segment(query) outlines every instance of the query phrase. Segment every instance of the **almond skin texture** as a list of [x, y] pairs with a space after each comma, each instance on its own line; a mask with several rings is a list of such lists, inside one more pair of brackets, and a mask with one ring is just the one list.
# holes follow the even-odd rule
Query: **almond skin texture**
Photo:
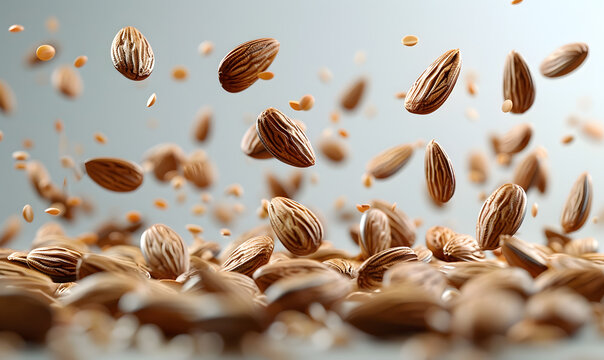
[[367, 173], [378, 179], [385, 179], [393, 175], [401, 169], [410, 159], [413, 152], [413, 146], [409, 144], [403, 144], [385, 150], [377, 155], [368, 162], [366, 167]]
[[49, 247], [40, 247], [30, 251], [27, 255], [27, 265], [31, 268], [39, 271], [47, 275], [56, 282], [70, 282], [76, 280], [76, 268], [78, 261], [83, 254], [79, 251], [63, 247], [55, 246], [51, 246]]
[[303, 168], [311, 166], [315, 164], [315, 155], [310, 142], [304, 132], [297, 123], [275, 108], [269, 108], [259, 115], [256, 122], [256, 130], [259, 138], [267, 151], [280, 161], [289, 165]]
[[583, 63], [587, 56], [589, 51], [588, 45], [585, 43], [572, 43], [561, 46], [545, 58], [541, 64], [540, 69], [543, 76], [551, 78], [561, 77], [568, 74], [578, 68]]
[[281, 197], [276, 197], [271, 200], [268, 210], [270, 222], [273, 230], [286, 249], [290, 251], [292, 254], [300, 256], [309, 255], [315, 252], [321, 244], [323, 236], [323, 228], [318, 218], [309, 210], [299, 203], [290, 199]]
[[425, 238], [426, 246], [433, 254], [438, 259], [446, 261], [446, 259], [443, 251], [446, 244], [458, 234], [451, 229], [441, 226], [432, 226], [426, 233]]
[[443, 254], [446, 261], [480, 261], [485, 259], [485, 254], [480, 249], [475, 239], [469, 235], [457, 234], [448, 241], [447, 241], [443, 248]]
[[481, 249], [486, 250], [493, 250], [499, 248], [499, 235], [514, 235], [522, 223], [525, 215], [527, 201], [525, 192], [519, 185], [513, 184], [504, 184], [493, 192], [484, 203], [479, 214], [476, 229], [476, 238]]
[[219, 66], [218, 72], [219, 80], [224, 90], [233, 93], [241, 92], [249, 87], [258, 80], [258, 74], [266, 71], [275, 58], [279, 50], [280, 44], [276, 39], [270, 38], [261, 38], [241, 44], [226, 55], [222, 60]]
[[513, 127], [507, 133], [500, 137], [493, 137], [492, 142], [495, 153], [514, 154], [518, 153], [525, 149], [532, 137], [533, 131], [533, 126], [527, 122], [522, 124], [519, 124]]
[[414, 224], [403, 211], [398, 208], [393, 209], [392, 205], [382, 200], [373, 200], [371, 203], [371, 207], [381, 210], [388, 218], [388, 223], [390, 227], [391, 239], [391, 246], [394, 247], [404, 246], [411, 247], [415, 242], [416, 237]]
[[361, 254], [363, 258], [367, 258], [390, 247], [391, 241], [391, 233], [387, 215], [380, 210], [376, 209], [371, 209], [363, 213], [360, 223], [360, 242]]
[[128, 192], [136, 190], [143, 183], [143, 172], [140, 166], [132, 162], [117, 158], [97, 158], [86, 161], [85, 166], [88, 176], [95, 182], [102, 187], [111, 191], [118, 192]]
[[405, 108], [410, 112], [416, 114], [430, 114], [444, 104], [454, 87], [460, 72], [461, 66], [461, 58], [459, 49], [454, 49], [446, 52], [434, 61], [420, 76], [408, 92], [405, 98]]
[[412, 249], [407, 247], [394, 247], [375, 254], [363, 262], [359, 268], [357, 282], [359, 288], [364, 289], [374, 289], [379, 287], [387, 270], [388, 270], [395, 265], [403, 262], [418, 261], [418, 257]]
[[260, 139], [256, 130], [256, 125], [254, 124], [246, 131], [241, 140], [240, 147], [244, 154], [250, 157], [257, 159], [268, 159], [274, 157], [266, 149]]
[[435, 140], [432, 140], [427, 146], [425, 154], [425, 174], [428, 191], [432, 199], [437, 203], [445, 203], [449, 201], [455, 192], [455, 175], [452, 164], [447, 154]]
[[188, 271], [189, 265], [189, 254], [187, 248], [182, 239], [176, 232], [167, 226], [162, 224], [155, 224], [146, 230], [141, 236], [140, 245], [142, 253], [151, 271], [151, 275], [155, 278], [162, 279], [175, 279], [180, 275]]
[[533, 104], [535, 96], [535, 90], [532, 78], [528, 66], [520, 54], [516, 53], [515, 51], [511, 51], [506, 58], [503, 77], [503, 90], [504, 100], [511, 100], [513, 104], [511, 111], [513, 113], [520, 114], [526, 112]]
[[359, 78], [352, 83], [347, 87], [342, 95], [340, 103], [342, 108], [347, 111], [352, 111], [356, 109], [361, 101], [365, 92], [367, 85], [367, 80], [364, 78]]
[[561, 219], [561, 226], [565, 233], [568, 233], [576, 231], [581, 228], [588, 218], [590, 213], [593, 194], [591, 177], [586, 171], [576, 180], [568, 196], [563, 209]]
[[542, 254], [533, 247], [533, 245], [513, 236], [505, 235], [500, 237], [502, 252], [509, 265], [522, 268], [528, 272], [534, 277], [536, 277], [548, 268], [546, 260]]
[[146, 79], [151, 73], [154, 67], [154, 53], [149, 43], [145, 37], [140, 31], [133, 27], [127, 26], [122, 29], [116, 34], [111, 47], [111, 56], [114, 67], [123, 75], [129, 79], [137, 81]]
[[193, 128], [192, 132], [196, 141], [200, 142], [204, 142], [208, 137], [210, 133], [212, 126], [213, 114], [212, 110], [208, 108], [204, 108], [199, 111], [196, 118]]
[[240, 273], [251, 277], [258, 268], [268, 263], [273, 251], [274, 243], [270, 237], [266, 236], [258, 236], [247, 240], [235, 249], [223, 264], [223, 269], [226, 271], [231, 271]]

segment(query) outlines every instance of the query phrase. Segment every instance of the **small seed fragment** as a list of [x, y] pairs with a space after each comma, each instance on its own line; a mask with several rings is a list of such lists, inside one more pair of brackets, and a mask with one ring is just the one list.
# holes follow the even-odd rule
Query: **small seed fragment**
[[168, 208], [168, 203], [163, 199], [159, 198], [154, 200], [154, 206], [159, 209], [162, 210], [164, 210]]
[[61, 214], [61, 210], [58, 208], [51, 207], [44, 210], [48, 214], [55, 216], [57, 216]]
[[411, 47], [411, 46], [415, 46], [418, 42], [418, 37], [414, 35], [407, 35], [403, 37], [401, 41], [403, 45]]
[[188, 76], [188, 71], [186, 67], [182, 66], [177, 66], [172, 69], [172, 78], [178, 81], [184, 81]]
[[22, 25], [14, 24], [15, 25], [11, 25], [8, 29], [8, 31], [14, 33], [21, 32], [25, 29], [24, 28]]
[[103, 134], [99, 132], [97, 133], [95, 133], [94, 136], [95, 141], [100, 144], [106, 144], [107, 140], [106, 136]]
[[262, 80], [270, 80], [274, 78], [274, 73], [269, 71], [265, 71], [258, 74], [258, 78]]
[[225, 228], [224, 228], [220, 230], [221, 235], [226, 237], [231, 236], [231, 231], [229, 229]]
[[502, 103], [502, 107], [501, 108], [503, 113], [508, 113], [512, 110], [513, 106], [513, 104], [512, 100], [508, 99], [507, 99]]
[[29, 223], [30, 223], [33, 221], [34, 217], [34, 213], [31, 205], [27, 204], [28, 205], [25, 205], [22, 211], [23, 218]]
[[356, 208], [359, 212], [363, 213], [371, 208], [372, 207], [368, 204], [358, 204], [357, 203]]
[[568, 134], [564, 136], [563, 136], [561, 140], [561, 143], [565, 145], [569, 144], [574, 141], [574, 136], [572, 134]]
[[534, 219], [537, 216], [538, 212], [538, 205], [537, 203], [533, 203], [531, 210], [531, 214]]
[[308, 94], [306, 95], [305, 95], [300, 99], [299, 103], [301, 110], [307, 111], [311, 109], [313, 107], [315, 100], [313, 96]]
[[82, 56], [78, 56], [74, 61], [74, 65], [76, 68], [80, 68], [84, 66], [87, 62], [88, 61], [88, 57], [84, 55], [80, 55]]
[[201, 42], [198, 47], [198, 49], [199, 53], [203, 56], [208, 56], [212, 53], [214, 49], [214, 45], [213, 42], [207, 40], [202, 42]]
[[52, 59], [55, 55], [56, 51], [54, 47], [50, 45], [42, 45], [37, 48], [36, 53], [37, 58], [42, 61], [48, 61]]

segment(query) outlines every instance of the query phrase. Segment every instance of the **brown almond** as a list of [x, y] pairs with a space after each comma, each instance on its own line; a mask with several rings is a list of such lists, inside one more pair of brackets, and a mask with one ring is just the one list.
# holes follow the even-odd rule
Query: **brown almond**
[[439, 204], [448, 202], [452, 197], [455, 191], [455, 175], [452, 164], [448, 156], [442, 147], [433, 139], [427, 146], [425, 154], [425, 175], [428, 192], [433, 200]]
[[561, 77], [568, 74], [578, 68], [583, 63], [587, 56], [589, 51], [588, 44], [579, 42], [577, 43], [572, 43], [564, 45], [558, 48], [543, 60], [540, 66], [540, 70], [543, 76], [551, 78]]
[[202, 189], [209, 187], [214, 183], [216, 176], [215, 172], [216, 172], [215, 168], [209, 158], [203, 150], [198, 150], [193, 152], [183, 164], [183, 174], [186, 179], [198, 188]]
[[363, 77], [357, 79], [346, 87], [341, 97], [340, 104], [343, 109], [349, 111], [355, 110], [357, 108], [363, 97], [367, 86], [367, 80]]
[[375, 289], [381, 285], [385, 272], [395, 265], [402, 262], [409, 262], [418, 261], [418, 257], [411, 248], [401, 246], [387, 249], [373, 255], [363, 262], [358, 269], [358, 274], [357, 283], [359, 288], [364, 289]]
[[95, 273], [102, 272], [113, 272], [128, 275], [141, 276], [148, 279], [150, 276], [148, 272], [142, 267], [133, 261], [129, 259], [117, 256], [110, 256], [92, 253], [83, 254], [78, 261], [76, 268], [76, 275], [78, 280], [80, 280]]
[[345, 142], [338, 138], [333, 136], [326, 136], [321, 139], [318, 147], [321, 153], [328, 159], [334, 162], [338, 163], [343, 161], [347, 159], [348, 153], [348, 149]]
[[368, 162], [366, 167], [367, 173], [378, 179], [385, 179], [393, 175], [401, 169], [410, 159], [413, 152], [413, 146], [409, 144], [403, 144], [385, 150], [377, 155]]
[[86, 161], [85, 166], [88, 176], [95, 182], [102, 187], [108, 190], [118, 192], [128, 192], [136, 190], [143, 183], [143, 172], [140, 166], [132, 162], [117, 158], [97, 158]]
[[504, 184], [494, 191], [484, 203], [479, 214], [476, 227], [476, 238], [481, 249], [486, 250], [496, 250], [499, 246], [499, 235], [514, 235], [522, 223], [526, 212], [526, 195], [524, 190], [519, 185], [511, 184]]
[[416, 114], [430, 114], [442, 106], [449, 96], [455, 85], [459, 75], [461, 67], [461, 58], [459, 49], [454, 49], [446, 52], [436, 59], [419, 77], [407, 93], [405, 100], [405, 108], [410, 112]]
[[243, 274], [251, 277], [258, 268], [268, 263], [273, 251], [274, 243], [272, 239], [268, 236], [257, 236], [245, 241], [234, 250], [223, 264], [224, 271], [231, 271]]
[[406, 262], [395, 265], [385, 273], [383, 280], [383, 288], [398, 287], [404, 284], [411, 284], [420, 287], [433, 294], [436, 298], [440, 298], [448, 285], [446, 277], [438, 269], [431, 265], [421, 262]]
[[494, 151], [498, 154], [502, 153], [507, 154], [515, 154], [520, 152], [526, 148], [532, 137], [533, 131], [533, 126], [528, 123], [522, 123], [513, 127], [506, 133], [500, 137], [493, 137], [492, 140]]
[[173, 144], [161, 144], [149, 150], [145, 155], [145, 162], [149, 163], [154, 174], [157, 180], [163, 182], [170, 181], [173, 175], [178, 173], [181, 169], [182, 165], [186, 160], [186, 155], [180, 146]]
[[595, 302], [600, 302], [604, 295], [604, 273], [601, 268], [591, 267], [585, 268], [551, 268], [539, 275], [536, 279], [536, 287], [541, 291], [566, 287], [571, 289], [578, 293], [590, 301]]
[[284, 163], [292, 166], [305, 168], [315, 164], [315, 155], [309, 140], [304, 132], [297, 123], [275, 108], [268, 108], [259, 115], [256, 122], [256, 129], [258, 136], [266, 149], [270, 153], [276, 158]]
[[373, 200], [371, 203], [371, 207], [381, 210], [388, 218], [388, 223], [390, 227], [391, 239], [391, 246], [395, 247], [402, 246], [410, 247], [414, 245], [416, 237], [414, 224], [403, 211], [383, 200]]
[[466, 284], [469, 280], [482, 274], [486, 274], [505, 267], [505, 263], [495, 260], [487, 260], [479, 262], [458, 262], [442, 264], [439, 268], [440, 271], [444, 273], [450, 283], [455, 287], [460, 288]]
[[207, 107], [200, 109], [196, 117], [192, 131], [195, 140], [199, 142], [204, 142], [208, 137], [210, 133], [212, 126], [213, 113], [211, 108]]
[[271, 200], [268, 210], [270, 222], [273, 230], [281, 242], [287, 250], [296, 255], [308, 255], [313, 253], [320, 247], [323, 237], [323, 228], [318, 218], [308, 209], [301, 204], [291, 199], [280, 197], [276, 197]]
[[253, 274], [253, 278], [261, 291], [266, 290], [271, 285], [282, 278], [291, 277], [296, 277], [305, 274], [315, 272], [327, 272], [331, 271], [326, 265], [314, 260], [304, 259], [288, 259], [269, 263], [257, 269]]
[[591, 177], [588, 172], [583, 172], [577, 179], [573, 185], [564, 205], [561, 218], [561, 225], [565, 233], [568, 233], [576, 231], [582, 227], [588, 218], [590, 213], [593, 194]]
[[487, 181], [489, 173], [489, 167], [488, 160], [486, 156], [483, 152], [479, 151], [473, 151], [469, 156], [468, 160], [469, 176], [470, 181], [472, 182], [481, 184]]
[[527, 155], [516, 167], [514, 172], [513, 183], [518, 185], [522, 187], [526, 192], [537, 182], [537, 178], [539, 175], [540, 160], [538, 155], [534, 152]]
[[546, 238], [547, 242], [547, 246], [551, 248], [554, 252], [563, 252], [564, 246], [572, 240], [571, 238], [563, 234], [558, 232], [551, 229], [544, 229], [544, 234]]
[[151, 275], [155, 278], [164, 279], [175, 279], [181, 274], [187, 271], [189, 266], [189, 254], [182, 238], [173, 230], [167, 226], [162, 224], [155, 224], [149, 228], [141, 235], [140, 246], [143, 255], [151, 271]]
[[425, 237], [426, 246], [433, 254], [437, 258], [446, 262], [446, 258], [443, 251], [446, 244], [458, 234], [451, 229], [441, 226], [434, 226], [427, 230]]
[[447, 241], [442, 249], [445, 261], [480, 261], [485, 259], [485, 255], [481, 250], [477, 242], [472, 236], [463, 234], [457, 234]]
[[8, 84], [4, 80], [0, 79], [0, 110], [6, 114], [10, 114], [14, 109], [16, 107], [16, 103], [13, 91]]
[[587, 237], [589, 238], [574, 239], [567, 243], [564, 247], [564, 253], [574, 256], [580, 256], [584, 254], [594, 253], [598, 253], [599, 244], [597, 240], [592, 237]]
[[535, 89], [531, 75], [528, 66], [520, 54], [512, 50], [507, 56], [504, 67], [503, 82], [503, 94], [504, 100], [511, 100], [513, 104], [511, 111], [513, 113], [520, 114], [526, 112], [533, 104], [535, 96]]
[[329, 259], [322, 262], [324, 264], [328, 267], [352, 279], [356, 278], [358, 275], [356, 268], [357, 264], [351, 260], [344, 259], [340, 258], [332, 258], [334, 259]]
[[143, 34], [138, 30], [132, 26], [128, 26], [123, 28], [118, 32], [113, 40], [111, 48], [111, 56], [114, 67], [123, 75], [129, 79], [137, 81], [146, 79], [151, 73], [154, 67], [154, 53], [149, 43]]
[[360, 222], [360, 243], [361, 255], [363, 258], [367, 258], [373, 255], [389, 248], [391, 244], [391, 232], [388, 220], [388, 216], [379, 209], [370, 209], [363, 213]]
[[262, 38], [243, 43], [239, 45], [225, 56], [219, 64], [218, 74], [219, 80], [224, 90], [233, 93], [241, 92], [249, 87], [258, 80], [258, 75], [267, 70], [275, 58], [279, 50], [280, 44], [276, 39], [270, 38]]
[[534, 277], [536, 277], [543, 272], [548, 269], [547, 262], [544, 256], [529, 243], [523, 241], [513, 236], [505, 235], [500, 237], [502, 252], [507, 262], [512, 266], [518, 267], [522, 268], [528, 272]]
[[526, 308], [526, 317], [535, 321], [540, 324], [548, 324], [556, 326], [564, 330], [565, 334], [572, 335], [589, 322], [593, 315], [588, 301], [579, 295], [567, 289], [561, 288], [540, 293], [535, 295], [528, 300]]
[[258, 159], [267, 159], [273, 157], [270, 152], [267, 151], [260, 139], [256, 130], [256, 125], [254, 124], [246, 131], [241, 140], [240, 147], [244, 154], [253, 158]]
[[36, 293], [15, 287], [2, 286], [0, 290], [0, 317], [2, 320], [0, 323], [0, 331], [5, 334], [9, 334], [13, 336], [5, 335], [4, 340], [7, 344], [8, 349], [4, 353], [10, 353], [12, 349], [11, 341], [14, 335], [19, 340], [15, 343], [20, 345], [23, 340], [30, 342], [43, 344], [49, 331], [53, 325], [54, 310], [42, 294]]
[[47, 275], [56, 282], [68, 282], [76, 280], [76, 266], [83, 253], [69, 248], [56, 246], [51, 246], [49, 247], [41, 247], [34, 249], [27, 254], [27, 263], [30, 268], [35, 269]]
[[70, 66], [64, 65], [54, 70], [52, 74], [52, 83], [56, 90], [60, 92], [64, 95], [69, 98], [76, 98], [82, 93], [83, 89], [83, 84], [79, 72]]

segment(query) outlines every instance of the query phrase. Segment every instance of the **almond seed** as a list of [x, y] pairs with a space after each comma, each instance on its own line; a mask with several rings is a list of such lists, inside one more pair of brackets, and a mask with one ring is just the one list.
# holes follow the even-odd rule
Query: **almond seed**
[[560, 77], [568, 74], [578, 68], [585, 60], [588, 54], [588, 45], [584, 43], [571, 43], [560, 47], [553, 52], [544, 59], [540, 66], [540, 70], [543, 76], [551, 78]]
[[511, 51], [506, 58], [504, 69], [503, 82], [503, 94], [504, 100], [511, 100], [512, 104], [511, 112], [518, 114], [526, 112], [533, 104], [535, 96], [535, 90], [532, 78], [528, 66], [520, 54], [516, 53], [515, 51]]
[[276, 235], [287, 250], [294, 254], [299, 256], [312, 254], [318, 249], [321, 244], [323, 236], [323, 228], [317, 217], [309, 210], [298, 202], [282, 197], [275, 197], [270, 202], [268, 209], [271, 226]]
[[146, 105], [146, 107], [150, 107], [154, 105], [156, 101], [156, 93], [152, 93], [148, 99]]
[[86, 170], [90, 178], [100, 186], [108, 190], [118, 192], [128, 192], [136, 190], [143, 183], [143, 171], [137, 164], [124, 160], [116, 158], [98, 158], [89, 160], [85, 164]]
[[149, 43], [143, 34], [138, 29], [128, 26], [121, 29], [114, 38], [111, 47], [111, 57], [114, 67], [123, 75], [128, 79], [138, 81], [146, 79], [151, 73], [154, 67], [154, 53]]
[[368, 162], [366, 167], [367, 173], [378, 179], [384, 179], [393, 175], [401, 169], [410, 159], [413, 152], [413, 147], [409, 144], [403, 144], [385, 150], [377, 155]]
[[34, 219], [34, 213], [32, 208], [31, 205], [27, 204], [26, 204], [23, 209], [22, 211], [22, 215], [25, 220], [29, 223], [31, 223]]
[[568, 233], [576, 231], [581, 228], [588, 218], [590, 213], [593, 194], [591, 176], [586, 171], [578, 177], [573, 186], [564, 205], [561, 218], [561, 225], [565, 233]]
[[84, 66], [87, 62], [88, 61], [88, 57], [84, 55], [80, 55], [82, 56], [78, 56], [74, 61], [74, 65], [76, 68], [80, 68]]
[[140, 246], [143, 255], [151, 271], [151, 275], [155, 278], [168, 279], [175, 279], [181, 274], [187, 271], [189, 266], [189, 255], [186, 247], [181, 237], [172, 229], [162, 224], [155, 224], [149, 228], [141, 235]]
[[425, 175], [428, 191], [432, 199], [437, 203], [446, 203], [451, 199], [455, 191], [455, 174], [449, 157], [439, 144], [433, 139], [427, 146], [425, 154]]
[[346, 88], [341, 97], [340, 104], [343, 109], [347, 111], [352, 111], [356, 109], [361, 101], [365, 92], [367, 85], [367, 80], [364, 78], [359, 78], [352, 83]]
[[391, 239], [390, 228], [387, 215], [378, 209], [369, 209], [363, 213], [360, 223], [360, 241], [359, 245], [361, 249], [361, 254], [363, 258], [367, 258], [390, 247]]
[[411, 47], [411, 46], [415, 46], [418, 42], [418, 37], [414, 35], [407, 35], [403, 37], [401, 41], [403, 45]]
[[55, 55], [56, 51], [54, 47], [50, 45], [42, 45], [37, 48], [36, 53], [37, 58], [41, 61], [48, 61], [52, 59]]

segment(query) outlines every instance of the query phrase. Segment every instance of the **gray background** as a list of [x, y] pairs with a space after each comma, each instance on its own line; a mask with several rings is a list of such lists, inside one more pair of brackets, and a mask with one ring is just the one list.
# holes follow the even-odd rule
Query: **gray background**
[[[267, 196], [263, 175], [268, 169], [285, 176], [291, 168], [274, 160], [260, 161], [247, 159], [238, 148], [241, 136], [249, 126], [246, 120], [272, 105], [307, 123], [309, 137], [315, 144], [322, 130], [330, 125], [328, 118], [344, 86], [359, 75], [368, 75], [372, 81], [361, 108], [373, 104], [379, 112], [370, 120], [360, 111], [343, 117], [340, 125], [349, 131], [350, 158], [346, 164], [335, 167], [320, 156], [315, 167], [304, 171], [321, 175], [317, 186], [307, 183], [298, 200], [322, 213], [329, 221], [327, 238], [339, 246], [353, 249], [344, 226], [334, 221], [333, 202], [339, 195], [347, 195], [349, 208], [377, 197], [394, 202], [412, 217], [421, 217], [425, 224], [417, 231], [420, 242], [429, 225], [448, 224], [458, 231], [472, 234], [481, 202], [476, 198], [481, 190], [489, 193], [499, 184], [511, 178], [513, 169], [494, 166], [488, 185], [474, 186], [467, 181], [466, 157], [471, 149], [489, 149], [488, 133], [502, 132], [523, 121], [533, 123], [537, 129], [528, 149], [541, 145], [548, 149], [551, 174], [550, 190], [544, 197], [531, 190], [528, 203], [539, 202], [540, 208], [537, 219], [527, 216], [519, 234], [523, 239], [541, 243], [543, 225], [557, 225], [562, 205], [575, 178], [586, 169], [592, 174], [595, 188], [593, 215], [601, 210], [600, 184], [604, 176], [601, 146], [580, 136], [569, 146], [559, 145], [563, 134], [578, 132], [566, 124], [567, 115], [578, 114], [583, 118], [598, 119], [604, 111], [600, 98], [603, 91], [602, 1], [529, 1], [513, 7], [509, 1], [288, 1], [101, 1], [93, 2], [43, 1], [4, 1], [0, 13], [0, 77], [12, 86], [19, 105], [13, 116], [0, 115], [0, 128], [5, 134], [0, 146], [0, 220], [19, 213], [26, 202], [33, 205], [36, 216], [34, 224], [26, 224], [13, 248], [27, 248], [37, 227], [52, 217], [42, 213], [47, 204], [37, 199], [23, 173], [13, 170], [12, 152], [20, 149], [24, 137], [35, 141], [31, 156], [44, 162], [57, 183], [68, 174], [58, 163], [58, 137], [53, 130], [54, 120], [62, 118], [70, 144], [83, 143], [86, 154], [78, 161], [97, 156], [117, 156], [140, 162], [143, 152], [160, 142], [178, 142], [187, 152], [199, 147], [191, 141], [190, 129], [197, 110], [206, 104], [214, 108], [215, 120], [211, 140], [202, 146], [218, 166], [219, 181], [211, 190], [215, 200], [222, 200], [225, 186], [238, 182], [245, 187], [246, 214], [231, 227], [235, 235], [258, 223], [254, 212], [261, 198]], [[198, 199], [199, 192], [189, 187], [187, 205], [177, 206], [173, 189], [148, 177], [137, 193], [117, 194], [105, 191], [85, 177], [80, 183], [69, 182], [70, 193], [90, 195], [98, 207], [94, 217], [82, 217], [67, 229], [73, 236], [114, 215], [120, 219], [127, 210], [140, 210], [150, 222], [167, 223], [186, 237], [185, 223], [198, 223], [206, 229], [204, 237], [226, 244], [208, 215], [195, 219], [188, 210]], [[425, 195], [422, 150], [416, 152], [411, 162], [397, 175], [366, 190], [359, 180], [368, 159], [387, 147], [420, 139], [436, 138], [449, 154], [457, 172], [458, 186], [453, 200], [442, 210], [432, 206]], [[217, 81], [217, 67], [222, 57], [240, 42], [267, 36], [279, 39], [282, 48], [270, 69], [276, 76], [271, 82], [259, 82], [239, 95], [224, 92]], [[460, 79], [448, 101], [438, 111], [425, 117], [405, 112], [402, 101], [394, 98], [394, 93], [407, 90], [423, 70], [439, 55], [449, 49], [460, 48], [463, 64]], [[129, 81], [113, 69], [108, 51], [116, 31], [129, 24], [144, 32], [156, 55], [155, 72], [141, 84]], [[533, 107], [522, 116], [502, 113], [502, 69], [506, 54], [515, 48], [529, 63], [538, 92]], [[539, 62], [559, 45], [580, 40], [590, 44], [589, 58], [577, 72], [560, 79], [545, 79], [538, 73]], [[88, 64], [80, 70], [85, 92], [75, 101], [63, 98], [49, 83], [51, 70], [62, 64], [70, 64], [80, 54], [88, 55]], [[35, 45], [51, 39], [59, 43], [62, 50], [52, 62], [31, 70], [23, 65], [23, 57]], [[287, 103], [307, 93], [315, 95], [316, 105], [310, 112], [293, 113]], [[478, 73], [479, 96], [470, 97], [465, 90], [465, 76], [471, 71]], [[190, 77], [183, 83], [171, 80], [170, 71], [176, 64], [188, 67]], [[196, 49], [202, 40], [213, 40], [216, 49], [210, 57], [201, 58]], [[323, 65], [331, 69], [335, 78], [327, 85], [320, 82], [316, 73]], [[50, 35], [43, 23], [52, 14], [61, 22], [59, 32]], [[400, 45], [400, 38], [408, 33], [420, 36], [419, 45], [410, 48]], [[151, 202], [156, 196], [168, 199], [171, 207], [166, 212], [154, 209]], [[588, 223], [576, 236], [598, 236], [598, 225]], [[93, 134], [99, 130], [110, 139], [104, 147], [93, 142]], [[479, 121], [469, 121], [464, 114], [469, 106], [480, 113]], [[25, 31], [15, 35], [4, 30], [14, 23], [25, 25]], [[367, 62], [359, 66], [352, 59], [358, 50], [366, 52]], [[145, 108], [147, 97], [154, 92], [159, 96], [155, 107]], [[160, 122], [157, 130], [146, 127], [150, 118]]]

